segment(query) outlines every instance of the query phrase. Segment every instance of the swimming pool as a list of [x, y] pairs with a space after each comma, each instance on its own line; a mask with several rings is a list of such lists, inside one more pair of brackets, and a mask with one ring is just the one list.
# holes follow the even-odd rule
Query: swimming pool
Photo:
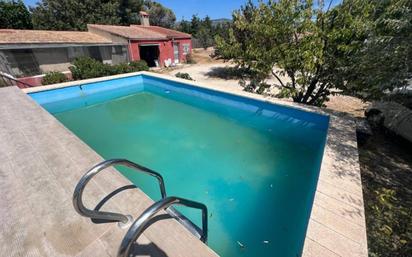
[[[319, 172], [328, 126], [328, 117], [291, 108], [224, 93], [145, 75], [130, 77], [87, 84], [29, 94], [33, 98], [104, 158], [125, 158], [156, 170], [164, 176], [168, 194], [182, 197], [205, 203], [209, 211], [209, 246], [222, 256], [300, 256]], [[124, 169], [123, 174], [155, 200], [160, 198], [157, 186], [151, 179]], [[180, 207], [181, 212], [200, 225], [199, 214]]]

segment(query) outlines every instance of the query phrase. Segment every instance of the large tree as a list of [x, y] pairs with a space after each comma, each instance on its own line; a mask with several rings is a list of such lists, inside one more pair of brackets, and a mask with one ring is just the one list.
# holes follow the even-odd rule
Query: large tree
[[[234, 20], [228, 41], [217, 38], [217, 52], [222, 58], [233, 60], [238, 66], [251, 70], [253, 83], [245, 88], [262, 93], [264, 87], [273, 86], [280, 88], [279, 96], [290, 97], [296, 102], [315, 105], [322, 105], [331, 93], [341, 92], [356, 93], [363, 91], [365, 99], [372, 96], [371, 91], [383, 93], [383, 89], [390, 89], [405, 84], [407, 78], [410, 78], [410, 43], [410, 8], [403, 9], [411, 2], [407, 0], [380, 1], [346, 0], [336, 7], [324, 6], [322, 2], [315, 4], [310, 0], [282, 0], [262, 2], [256, 7], [251, 1], [240, 10], [234, 13]], [[273, 85], [262, 83], [271, 74], [278, 82]], [[390, 67], [385, 67], [385, 59], [390, 63]], [[378, 90], [369, 90], [374, 87]]]
[[150, 16], [150, 21], [151, 25], [161, 26], [162, 27], [171, 28], [173, 27], [176, 20], [176, 17], [174, 13], [171, 9], [165, 7], [159, 3], [150, 0], [146, 0], [145, 3], [145, 7], [147, 11]]
[[15, 0], [10, 1], [2, 0], [0, 2], [0, 28], [11, 29], [30, 29], [33, 27], [31, 19], [31, 15], [22, 1], [23, 0], [13, 1]]
[[81, 1], [77, 0], [45, 0], [38, 2], [35, 7], [30, 8], [32, 13], [33, 20], [33, 24], [36, 29], [67, 30], [86, 30], [88, 23], [109, 24], [120, 24], [120, 18], [118, 14], [119, 6], [119, 1], [115, 0], [85, 0]]
[[122, 25], [139, 24], [139, 12], [143, 10], [147, 11], [150, 15], [151, 24], [166, 27], [172, 27], [176, 19], [173, 11], [156, 2], [148, 0], [41, 0], [36, 6], [31, 8], [34, 27], [38, 29], [63, 30], [86, 30], [88, 23]]
[[366, 2], [361, 0], [352, 0], [354, 5], [343, 8], [346, 12], [338, 12], [336, 17], [321, 3], [316, 5], [310, 0], [279, 0], [266, 3], [260, 2], [259, 6], [255, 6], [251, 1], [239, 11], [234, 13], [234, 27], [231, 31], [229, 40], [217, 39], [217, 53], [226, 59], [233, 59], [240, 67], [250, 69], [253, 75], [252, 82], [247, 89], [259, 92], [263, 92], [262, 88], [269, 87], [267, 83], [262, 83], [270, 73], [278, 82], [273, 85], [280, 89], [279, 96], [290, 97], [296, 102], [315, 105], [322, 105], [334, 89], [342, 89], [345, 85], [340, 68], [348, 64], [346, 62], [352, 51], [357, 50], [365, 39], [367, 26], [363, 20], [368, 14]]

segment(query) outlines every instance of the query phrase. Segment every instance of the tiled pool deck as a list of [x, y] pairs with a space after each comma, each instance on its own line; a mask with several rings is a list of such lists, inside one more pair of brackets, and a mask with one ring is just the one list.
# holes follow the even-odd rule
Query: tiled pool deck
[[[80, 216], [74, 211], [71, 198], [75, 186], [84, 172], [103, 159], [17, 87], [0, 88], [0, 143], [0, 213], [1, 217], [0, 252], [6, 256], [116, 256], [116, 252], [125, 232], [114, 223], [94, 224], [88, 219]], [[331, 116], [329, 131], [318, 184], [302, 256], [308, 257], [339, 256], [367, 256], [366, 232], [361, 182], [354, 122], [335, 113], [327, 113]], [[169, 257], [180, 257], [197, 256], [202, 257], [217, 256], [213, 251], [194, 237], [180, 223], [163, 215], [145, 231], [134, 250], [136, 256]], [[131, 183], [114, 170], [109, 169], [96, 176], [86, 188], [84, 199], [87, 207], [95, 206], [105, 196], [117, 189]], [[123, 190], [105, 204], [102, 209], [132, 214], [135, 219], [153, 201], [138, 189]], [[257, 99], [283, 104], [318, 112], [323, 112], [316, 108], [311, 108], [243, 92], [214, 87], [210, 84], [209, 88]], [[79, 81], [41, 88], [45, 89], [79, 84]], [[154, 76], [166, 78], [178, 81], [182, 80], [158, 74], [146, 73]], [[184, 82], [196, 86], [207, 87], [194, 82]], [[139, 73], [114, 76], [121, 77], [139, 74]], [[92, 79], [98, 82], [106, 78]], [[26, 92], [39, 89], [28, 89]]]

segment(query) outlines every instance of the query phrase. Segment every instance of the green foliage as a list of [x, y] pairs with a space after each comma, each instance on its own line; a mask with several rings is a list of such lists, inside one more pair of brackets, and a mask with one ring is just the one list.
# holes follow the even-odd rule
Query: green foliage
[[109, 71], [110, 75], [113, 75], [126, 73], [135, 72], [135, 69], [127, 64], [128, 63], [121, 63], [121, 64], [110, 66]]
[[87, 30], [87, 24], [105, 24], [122, 25], [139, 24], [139, 12], [143, 10], [147, 11], [150, 15], [150, 20], [151, 24], [166, 27], [172, 27], [176, 19], [173, 11], [156, 2], [148, 0], [107, 0], [103, 1], [97, 0], [42, 0], [37, 3], [35, 7], [30, 8], [35, 29], [64, 30]]
[[73, 62], [73, 66], [69, 67], [72, 74], [74, 80], [78, 80], [92, 78], [114, 75], [118, 74], [134, 72], [141, 71], [145, 71], [149, 69], [145, 61], [134, 61], [129, 64], [121, 63], [123, 64], [114, 65], [104, 64], [97, 60], [93, 59], [89, 57], [79, 57]]
[[175, 74], [175, 78], [176, 77], [188, 80], [193, 80], [193, 79], [188, 73], [184, 73], [178, 72], [179, 73]]
[[[236, 24], [239, 19], [239, 17], [243, 17], [244, 21], [242, 22], [252, 22], [252, 15], [256, 12], [257, 8], [251, 1], [248, 1], [245, 6], [242, 6], [240, 10], [236, 11], [233, 15], [233, 21], [232, 25], [228, 30], [227, 36], [225, 37], [218, 35], [215, 38], [216, 43], [215, 56], [216, 57], [224, 59], [233, 59], [242, 58], [242, 56], [237, 55], [239, 51], [246, 51], [249, 46], [247, 44], [253, 35], [253, 31], [244, 29]], [[237, 44], [237, 49], [225, 48], [226, 45], [233, 41], [240, 42], [244, 41], [244, 44]], [[248, 68], [247, 65], [239, 65], [239, 67], [243, 67]]]
[[228, 30], [230, 26], [230, 22], [225, 20], [214, 23], [208, 15], [204, 19], [200, 19], [197, 15], [193, 15], [191, 21], [182, 20], [176, 28], [176, 29], [186, 33], [192, 34], [192, 35], [199, 43], [201, 47], [206, 48], [214, 45], [215, 43], [214, 37], [218, 35], [223, 38], [228, 38]]
[[26, 7], [22, 0], [14, 1], [16, 0], [10, 1], [0, 0], [0, 29], [32, 29], [33, 27], [30, 13]]
[[205, 49], [213, 45], [214, 43], [213, 38], [211, 35], [211, 31], [208, 29], [204, 27], [202, 27], [195, 35], [195, 37], [199, 42], [201, 46]]
[[216, 41], [215, 38], [218, 36], [223, 39], [227, 40], [229, 36], [229, 30], [232, 25], [230, 21], [229, 21], [223, 20], [225, 21], [219, 22], [213, 25], [212, 34], [214, 43], [215, 45]]
[[150, 15], [150, 24], [153, 25], [169, 28], [172, 28], [176, 20], [176, 16], [172, 10], [161, 5], [160, 3], [149, 0], [145, 0], [145, 6], [149, 15]]
[[372, 220], [368, 224], [368, 239], [369, 253], [371, 257], [409, 256], [412, 252], [412, 208], [408, 208], [406, 203], [403, 202], [398, 199], [395, 190], [379, 187], [373, 193], [375, 198], [374, 201], [367, 201], [367, 206], [366, 206], [368, 218]]
[[208, 47], [212, 46], [214, 44], [213, 35], [213, 28], [211, 20], [209, 16], [206, 16], [204, 19], [199, 21], [198, 27], [194, 35], [195, 37], [199, 42], [201, 46], [205, 49]]
[[[354, 93], [359, 92], [370, 92], [365, 98], [370, 96], [371, 88], [376, 87], [381, 94], [383, 89], [403, 85], [406, 78], [411, 77], [409, 64], [411, 59], [410, 33], [411, 23], [405, 22], [410, 19], [411, 8], [404, 8], [410, 1], [403, 0], [385, 1], [376, 1], [348, 0], [329, 10], [322, 5], [314, 5], [313, 1], [282, 0], [262, 2], [256, 7], [251, 0], [233, 15], [233, 26], [230, 30], [228, 39], [217, 36], [217, 55], [223, 59], [232, 60], [240, 67], [245, 67], [255, 71], [254, 84], [264, 81], [270, 74], [278, 81], [273, 86], [280, 88], [280, 97], [290, 97], [296, 102], [321, 106], [332, 92]], [[387, 35], [387, 29], [378, 36], [383, 25], [391, 22], [395, 23], [398, 30], [390, 29], [395, 35], [391, 41], [394, 47], [385, 47], [386, 41], [382, 41], [383, 35]], [[389, 60], [390, 67], [386, 67], [385, 59]], [[380, 7], [385, 4], [393, 7]], [[257, 85], [246, 88], [259, 88]], [[274, 70], [276, 66], [281, 70]]]
[[193, 34], [191, 33], [193, 32], [191, 22], [188, 21], [183, 19], [183, 20], [179, 22], [179, 23], [176, 27], [176, 29], [185, 33]]
[[42, 85], [47, 85], [51, 84], [62, 83], [68, 81], [68, 79], [64, 74], [60, 72], [55, 72], [54, 71], [46, 73], [42, 80]]
[[146, 61], [142, 60], [138, 60], [140, 61], [133, 61], [129, 63], [129, 67], [130, 65], [134, 70], [135, 71], [148, 71], [149, 69], [149, 68]]
[[148, 71], [149, 69], [148, 65], [147, 64], [144, 60], [140, 60], [138, 61], [133, 61], [128, 64], [126, 63], [124, 63], [116, 65], [109, 65], [109, 73], [112, 75], [127, 73], [133, 72], [144, 71]]
[[[336, 86], [334, 73], [339, 67], [329, 58], [335, 51], [344, 56], [348, 53], [340, 50], [330, 32], [339, 28], [330, 21], [328, 16], [323, 10], [323, 6], [315, 7], [312, 1], [290, 1], [282, 0], [278, 2], [270, 1], [265, 5], [262, 1], [259, 6], [255, 6], [251, 1], [240, 10], [233, 14], [234, 26], [227, 41], [217, 37], [217, 52], [223, 59], [233, 59], [239, 67], [245, 67], [255, 71], [255, 76], [252, 80], [254, 84], [261, 83], [271, 74], [277, 79], [277, 85], [281, 90], [279, 96], [284, 97], [290, 97], [296, 102], [317, 105], [322, 105], [330, 93], [330, 89]], [[353, 33], [347, 33], [346, 37], [356, 41], [357, 28], [352, 28]], [[290, 77], [289, 81], [280, 78], [286, 75]], [[276, 65], [280, 70], [273, 70]], [[251, 88], [260, 88], [258, 85]]]
[[386, 92], [405, 86], [408, 80], [412, 78], [412, 1], [408, 0], [387, 0], [383, 1], [372, 1], [374, 11], [372, 15], [368, 38], [359, 51], [353, 54], [352, 61], [352, 65], [348, 67], [347, 86], [347, 90], [352, 93], [368, 100], [373, 100], [382, 98]]
[[138, 24], [140, 21], [139, 16], [139, 12], [144, 9], [144, 0], [119, 0], [119, 5], [118, 14], [120, 18], [120, 24], [123, 25]]
[[193, 34], [197, 33], [202, 25], [202, 20], [196, 15], [192, 15], [192, 18], [190, 23], [191, 27], [191, 32], [189, 33]]
[[119, 6], [119, 0], [108, 0], [104, 1], [96, 0], [86, 0], [82, 1], [76, 0], [43, 0], [38, 2], [35, 7], [31, 7], [30, 9], [32, 13], [34, 29], [67, 30], [86, 30], [88, 23], [107, 24], [120, 24], [120, 19], [118, 14]]
[[78, 80], [106, 76], [112, 75], [110, 65], [104, 64], [92, 58], [88, 57], [79, 57], [74, 60], [73, 65], [74, 66], [69, 67], [70, 70], [72, 74], [74, 80]]

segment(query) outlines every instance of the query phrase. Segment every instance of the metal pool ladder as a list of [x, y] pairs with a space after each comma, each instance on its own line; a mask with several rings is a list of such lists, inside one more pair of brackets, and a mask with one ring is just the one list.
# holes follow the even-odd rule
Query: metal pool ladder
[[[124, 159], [112, 159], [99, 163], [86, 172], [80, 180], [75, 188], [73, 195], [73, 204], [76, 211], [82, 216], [87, 217], [92, 219], [103, 220], [111, 222], [117, 221], [120, 227], [123, 228], [130, 226], [122, 241], [118, 250], [118, 257], [124, 257], [129, 256], [132, 244], [136, 241], [146, 228], [152, 218], [160, 211], [164, 210], [171, 216], [176, 219], [188, 229], [193, 234], [203, 242], [207, 244], [208, 228], [208, 221], [207, 208], [204, 204], [182, 198], [172, 196], [168, 197], [166, 193], [163, 177], [158, 173], [148, 168]], [[101, 171], [115, 165], [119, 165], [128, 167], [148, 175], [155, 177], [158, 181], [162, 198], [150, 206], [133, 222], [132, 216], [123, 214], [89, 209], [84, 206], [82, 199], [83, 191], [90, 180]], [[171, 205], [180, 205], [192, 208], [200, 209], [202, 212], [202, 229], [198, 228], [196, 225], [175, 209]]]

